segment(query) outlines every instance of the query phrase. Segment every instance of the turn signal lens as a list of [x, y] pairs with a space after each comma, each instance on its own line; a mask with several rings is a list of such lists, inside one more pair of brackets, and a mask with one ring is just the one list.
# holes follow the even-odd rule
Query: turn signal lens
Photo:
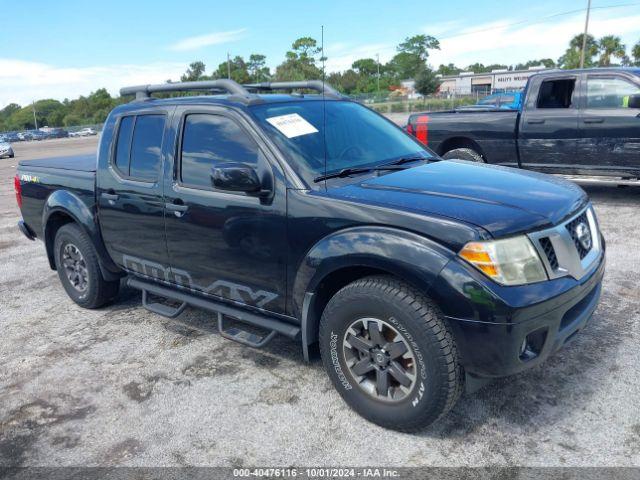
[[482, 242], [471, 242], [465, 245], [458, 255], [489, 277], [502, 285], [519, 285], [547, 280], [547, 276], [542, 263], [536, 251], [527, 236], [520, 236], [507, 239]]

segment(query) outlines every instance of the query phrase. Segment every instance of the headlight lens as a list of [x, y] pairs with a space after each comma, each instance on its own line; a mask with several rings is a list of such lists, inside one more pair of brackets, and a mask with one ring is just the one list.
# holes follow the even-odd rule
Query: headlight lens
[[465, 245], [459, 254], [464, 259], [485, 274], [497, 282], [504, 285], [519, 285], [547, 280], [547, 276], [542, 263], [534, 247], [526, 236], [520, 236], [507, 239], [479, 242], [471, 242]]

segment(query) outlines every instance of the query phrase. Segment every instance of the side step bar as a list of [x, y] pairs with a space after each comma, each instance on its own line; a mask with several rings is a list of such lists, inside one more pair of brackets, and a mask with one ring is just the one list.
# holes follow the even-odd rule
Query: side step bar
[[[228, 304], [204, 298], [185, 292], [168, 288], [155, 283], [142, 280], [138, 278], [130, 277], [126, 280], [128, 286], [142, 291], [143, 306], [153, 312], [169, 318], [175, 318], [183, 312], [187, 305], [206, 310], [217, 314], [218, 330], [222, 337], [250, 346], [258, 348], [265, 345], [274, 338], [277, 333], [295, 340], [300, 340], [301, 331], [299, 327], [276, 318], [265, 315], [256, 314]], [[268, 330], [270, 333], [264, 337], [233, 327], [225, 329], [223, 316], [228, 316], [240, 322]], [[173, 307], [149, 300], [148, 293], [181, 303], [179, 307]]]

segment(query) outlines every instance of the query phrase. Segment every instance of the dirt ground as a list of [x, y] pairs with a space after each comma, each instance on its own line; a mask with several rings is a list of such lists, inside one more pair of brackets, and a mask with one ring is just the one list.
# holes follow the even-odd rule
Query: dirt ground
[[[95, 151], [96, 138], [55, 140], [14, 145], [17, 157], [0, 161], [0, 465], [24, 466], [101, 465], [157, 466], [210, 465], [218, 466], [417, 465], [640, 466], [640, 348], [640, 188], [585, 187], [593, 201], [608, 244], [608, 265], [602, 299], [592, 322], [575, 341], [538, 368], [500, 381], [462, 399], [448, 417], [420, 434], [409, 435], [382, 430], [350, 411], [335, 392], [318, 361], [305, 365], [298, 345], [281, 337], [264, 350], [254, 350], [223, 339], [219, 335], [181, 326], [142, 309], [139, 293], [124, 288], [117, 303], [98, 311], [81, 310], [66, 296], [54, 271], [49, 270], [42, 242], [26, 240], [15, 227], [19, 216], [12, 186], [18, 160]], [[186, 321], [206, 328], [214, 320], [207, 313], [191, 309], [181, 316]]]

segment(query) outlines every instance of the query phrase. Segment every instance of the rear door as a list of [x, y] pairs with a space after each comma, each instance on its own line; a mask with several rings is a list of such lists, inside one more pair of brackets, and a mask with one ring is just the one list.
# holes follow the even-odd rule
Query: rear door
[[99, 212], [98, 217], [104, 242], [109, 253], [116, 263], [131, 271], [157, 279], [166, 280], [169, 266], [165, 235], [162, 166], [166, 148], [166, 133], [169, 123], [170, 111], [162, 107], [135, 113], [126, 113], [117, 119], [107, 167], [98, 169], [97, 194]]
[[578, 99], [579, 75], [571, 76], [563, 75], [556, 77], [547, 77], [533, 78], [529, 87], [529, 94], [522, 111], [519, 135], [519, 146], [521, 166], [528, 169], [560, 173], [575, 165], [578, 136], [579, 136], [578, 123], [579, 114]]
[[640, 94], [640, 83], [637, 79], [618, 74], [591, 74], [587, 75], [583, 109], [580, 120], [581, 137], [579, 143], [578, 154], [591, 169], [603, 174], [640, 173], [640, 109], [629, 107], [629, 97]]

